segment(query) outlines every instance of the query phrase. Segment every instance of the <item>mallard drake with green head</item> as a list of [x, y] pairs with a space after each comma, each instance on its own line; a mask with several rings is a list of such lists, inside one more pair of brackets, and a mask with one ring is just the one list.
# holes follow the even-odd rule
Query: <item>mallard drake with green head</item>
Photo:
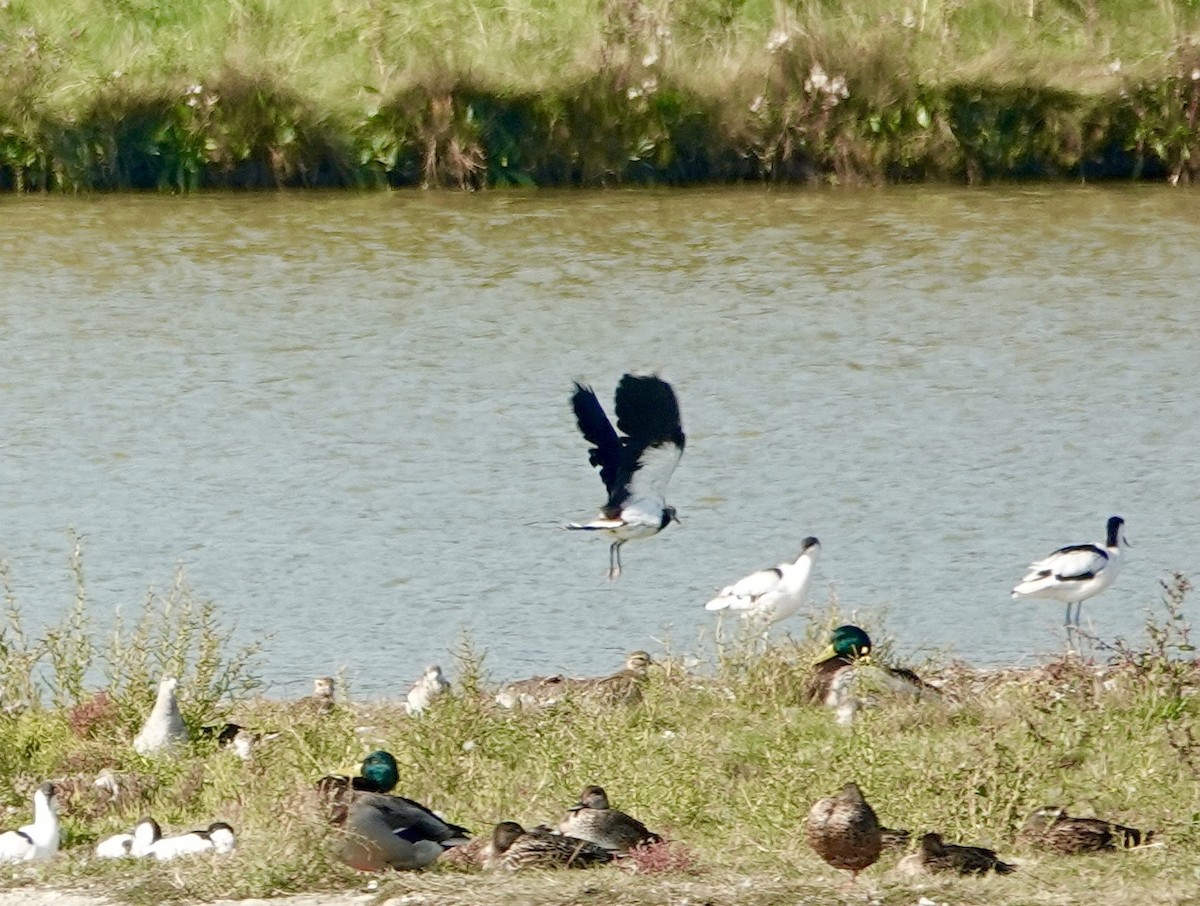
[[873, 864], [879, 857], [882, 846], [881, 829], [875, 813], [865, 799], [856, 783], [852, 782], [845, 785], [839, 793], [819, 800], [810, 809], [805, 825], [805, 837], [809, 845], [832, 867], [850, 871], [852, 884], [859, 872]]
[[1016, 866], [1000, 861], [995, 851], [982, 847], [947, 844], [938, 833], [927, 833], [921, 838], [920, 850], [904, 859], [898, 867], [902, 872], [927, 873], [955, 873], [961, 875], [981, 875], [993, 871], [998, 874], [1008, 874], [1016, 870]]
[[344, 824], [344, 836], [339, 845], [338, 855], [345, 863], [358, 870], [377, 871], [386, 869], [409, 870], [420, 868], [431, 863], [447, 849], [468, 842], [470, 832], [456, 825], [449, 824], [420, 804], [402, 797], [372, 793], [360, 793], [349, 806]]
[[852, 693], [849, 687], [860, 682], [868, 686], [909, 696], [917, 699], [940, 696], [940, 691], [925, 682], [911, 670], [879, 664], [872, 659], [872, 642], [867, 633], [857, 625], [842, 625], [831, 631], [830, 643], [815, 663], [808, 688], [808, 701], [837, 708], [846, 706], [846, 697]]
[[359, 870], [412, 869], [423, 867], [436, 859], [444, 850], [467, 842], [470, 836], [468, 829], [445, 821], [423, 805], [413, 800], [389, 794], [399, 781], [398, 767], [391, 753], [380, 750], [370, 754], [363, 762], [358, 776], [328, 775], [317, 782], [317, 790], [328, 802], [331, 823], [343, 826], [345, 834], [337, 853], [343, 861]]
[[591, 842], [612, 852], [625, 853], [639, 845], [661, 842], [660, 836], [648, 830], [642, 822], [619, 810], [611, 808], [605, 791], [601, 786], [592, 785], [584, 788], [577, 802], [569, 808], [566, 816], [558, 827], [561, 833]]
[[1155, 832], [1140, 830], [1098, 818], [1070, 817], [1064, 808], [1054, 806], [1041, 807], [1030, 815], [1023, 827], [1019, 838], [1032, 846], [1058, 854], [1069, 855], [1132, 848], [1149, 843]]
[[330, 818], [335, 823], [340, 823], [345, 817], [346, 810], [356, 794], [360, 792], [389, 793], [399, 781], [398, 765], [391, 754], [381, 749], [369, 754], [358, 767], [358, 775], [333, 774], [325, 776], [316, 781], [315, 788], [322, 800], [326, 802], [330, 810]]
[[515, 870], [532, 867], [545, 868], [584, 868], [612, 861], [613, 857], [609, 851], [588, 841], [539, 828], [526, 831], [518, 822], [501, 822], [494, 828], [490, 849], [484, 860], [485, 867]]

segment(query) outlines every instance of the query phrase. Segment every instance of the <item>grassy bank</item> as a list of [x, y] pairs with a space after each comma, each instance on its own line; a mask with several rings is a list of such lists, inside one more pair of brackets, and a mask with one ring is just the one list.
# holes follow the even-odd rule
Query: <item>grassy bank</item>
[[[862, 900], [802, 842], [801, 822], [812, 802], [854, 778], [887, 824], [995, 847], [1021, 868], [1011, 877], [914, 881], [893, 876], [896, 855], [885, 855], [859, 882], [883, 903], [910, 906], [922, 894], [959, 903], [1054, 904], [1085, 901], [1098, 889], [1108, 904], [1188, 903], [1200, 874], [1200, 741], [1195, 734], [1200, 682], [1183, 613], [1187, 584], [1180, 576], [1153, 603], [1145, 638], [1133, 644], [1096, 642], [1098, 666], [1073, 656], [1021, 671], [981, 672], [950, 664], [913, 665], [944, 688], [942, 704], [884, 700], [849, 728], [837, 727], [828, 711], [801, 702], [812, 659], [835, 613], [801, 640], [781, 642], [762, 654], [741, 646], [715, 653], [708, 667], [689, 671], [665, 657], [651, 672], [640, 704], [613, 704], [577, 696], [552, 709], [507, 711], [494, 706], [482, 659], [466, 650], [452, 672], [456, 688], [420, 718], [407, 717], [399, 702], [414, 669], [397, 682], [397, 702], [342, 702], [328, 715], [253, 696], [252, 654], [230, 651], [210, 605], [198, 604], [185, 584], [147, 602], [146, 614], [105, 655], [89, 634], [84, 605], [33, 641], [8, 628], [3, 636], [0, 726], [0, 798], [15, 809], [7, 825], [26, 820], [30, 790], [44, 778], [77, 778], [82, 782], [64, 805], [65, 853], [44, 866], [0, 869], [0, 885], [83, 886], [135, 903], [164, 903], [306, 891], [362, 890], [365, 879], [330, 858], [330, 833], [309, 793], [314, 779], [379, 747], [395, 752], [401, 766], [401, 790], [484, 835], [497, 820], [555, 821], [585, 783], [601, 782], [615, 801], [675, 842], [672, 861], [646, 874], [606, 868], [569, 877], [534, 875], [490, 877], [444, 859], [425, 872], [381, 878], [382, 895], [412, 894], [418, 904], [708, 901], [753, 904]], [[174, 760], [151, 761], [133, 753], [130, 743], [153, 696], [151, 678], [159, 667], [178, 673], [184, 715], [192, 728], [226, 719], [281, 734], [245, 762], [205, 739]], [[146, 812], [174, 831], [226, 819], [240, 830], [239, 850], [226, 859], [157, 864], [97, 862], [87, 857], [97, 838], [129, 827]], [[1155, 829], [1164, 846], [1098, 856], [1056, 857], [1033, 850], [1015, 840], [1024, 816], [1047, 803]], [[117, 771], [123, 793], [113, 802], [89, 782], [102, 767]], [[104, 696], [77, 682], [80, 658], [105, 671]], [[20, 685], [30, 663], [45, 665], [38, 687]], [[10, 595], [10, 620], [21, 621]]]
[[422, 186], [599, 185], [634, 182], [689, 183], [740, 180], [853, 183], [916, 180], [1143, 177], [1188, 182], [1200, 167], [1200, 4], [1191, 0], [940, 0], [783, 3], [764, 0], [418, 0], [402, 3], [391, 0], [1, 0], [0, 19], [0, 188], [27, 190], [305, 186]]

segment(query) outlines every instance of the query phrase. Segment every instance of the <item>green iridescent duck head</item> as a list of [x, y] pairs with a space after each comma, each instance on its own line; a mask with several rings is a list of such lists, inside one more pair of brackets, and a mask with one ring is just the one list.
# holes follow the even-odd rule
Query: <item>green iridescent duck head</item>
[[398, 766], [394, 757], [386, 751], [381, 750], [370, 753], [363, 761], [359, 772], [361, 780], [355, 787], [373, 792], [386, 793], [392, 790], [399, 782]]
[[844, 625], [836, 628], [832, 631], [829, 645], [822, 651], [817, 662], [822, 662], [835, 658], [847, 660], [865, 659], [869, 657], [872, 646], [871, 640], [865, 631], [859, 627], [852, 625]]

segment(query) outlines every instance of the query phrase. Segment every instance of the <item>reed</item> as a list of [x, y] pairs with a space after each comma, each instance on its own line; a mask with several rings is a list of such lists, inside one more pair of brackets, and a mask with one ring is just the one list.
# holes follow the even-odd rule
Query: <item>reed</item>
[[[335, 4], [314, 0], [181, 0], [5, 0], [0, 15], [0, 187], [18, 190], [146, 189], [182, 191], [214, 187], [424, 185], [462, 188], [655, 182], [681, 184], [748, 179], [833, 182], [1135, 176], [1188, 181], [1197, 173], [1200, 94], [1200, 8], [1188, 0], [942, 0], [767, 3], [763, 0], [511, 0], [345, 0]], [[823, 90], [837, 79], [845, 94]]]
[[[331, 858], [331, 833], [310, 795], [314, 780], [381, 747], [395, 753], [403, 774], [400, 790], [484, 835], [496, 821], [555, 822], [585, 784], [601, 782], [615, 801], [674, 842], [674, 851], [635, 873], [614, 869], [559, 876], [485, 877], [447, 858], [422, 873], [381, 878], [380, 895], [451, 904], [561, 902], [583, 898], [629, 905], [703, 896], [745, 904], [859, 899], [805, 845], [799, 828], [812, 801], [854, 779], [887, 824], [995, 847], [1022, 867], [1011, 879], [913, 881], [895, 877], [887, 856], [862, 881], [885, 903], [911, 903], [922, 894], [964, 903], [1013, 904], [1078, 902], [1100, 888], [1110, 903], [1176, 902], [1200, 870], [1200, 746], [1193, 733], [1200, 697], [1185, 607], [1189, 584], [1177, 575], [1148, 610], [1144, 640], [1090, 640], [1104, 666], [1072, 656], [1021, 670], [977, 671], [943, 659], [912, 667], [943, 684], [946, 703], [890, 702], [864, 712], [852, 728], [839, 728], [825, 709], [804, 704], [801, 690], [829, 627], [845, 619], [834, 609], [808, 626], [805, 636], [762, 647], [749, 640], [716, 648], [708, 664], [688, 670], [668, 655], [653, 669], [641, 704], [614, 706], [579, 695], [549, 709], [508, 711], [495, 706], [484, 660], [468, 643], [459, 652], [454, 691], [416, 719], [405, 714], [401, 698], [420, 666], [399, 669], [394, 699], [368, 702], [346, 698], [327, 716], [253, 694], [253, 675], [242, 655], [186, 640], [219, 638], [213, 615], [156, 598], [147, 628], [120, 629], [128, 657], [107, 675], [103, 697], [72, 679], [89, 671], [56, 662], [45, 687], [62, 701], [0, 709], [0, 800], [25, 810], [32, 786], [46, 778], [81, 778], [86, 782], [64, 808], [66, 854], [26, 872], [0, 873], [0, 887], [32, 884], [93, 888], [130, 903], [185, 902], [308, 891], [361, 890], [365, 880]], [[174, 761], [148, 761], [129, 745], [154, 694], [137, 676], [177, 665], [187, 679], [184, 715], [192, 728], [228, 719], [283, 735], [259, 747], [249, 762], [203, 738]], [[1024, 815], [1053, 802], [1155, 829], [1165, 846], [1101, 856], [1056, 859], [1015, 842]], [[239, 829], [240, 848], [228, 859], [170, 863], [99, 863], [86, 857], [97, 838], [127, 828], [147, 812], [175, 831], [226, 819]], [[0, 649], [0, 677], [12, 678], [38, 654], [9, 630]], [[119, 772], [132, 793], [114, 805], [88, 791], [87, 780], [104, 766]], [[880, 642], [875, 656], [902, 661], [883, 626], [867, 625]], [[74, 638], [80, 615], [69, 615], [45, 637]], [[82, 635], [62, 652], [97, 651]], [[118, 702], [134, 694], [142, 708], [110, 707], [107, 696]], [[5, 702], [14, 706], [19, 686], [4, 686]]]

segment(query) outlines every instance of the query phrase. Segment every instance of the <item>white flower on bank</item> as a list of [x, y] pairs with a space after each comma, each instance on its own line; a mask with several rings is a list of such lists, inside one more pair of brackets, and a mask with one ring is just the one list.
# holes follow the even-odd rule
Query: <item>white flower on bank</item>
[[758, 113], [763, 107], [765, 103], [765, 98], [763, 95], [759, 95], [753, 101], [749, 108], [752, 113]]
[[914, 13], [911, 7], [906, 7], [901, 22], [903, 28], [912, 29], [916, 27], [917, 21]]
[[826, 91], [830, 83], [827, 75], [819, 63], [814, 63], [810, 71], [810, 73], [803, 86], [806, 93], [813, 94]]
[[643, 96], [652, 94], [657, 90], [658, 84], [656, 77], [652, 76], [642, 81], [639, 86], [632, 86], [627, 89], [626, 93], [629, 100], [633, 100]]
[[774, 31], [770, 36], [766, 45], [766, 50], [772, 54], [785, 47], [790, 43], [791, 37], [790, 31], [786, 29], [781, 28]]
[[830, 78], [819, 63], [814, 63], [803, 86], [806, 93], [810, 95], [823, 95], [822, 102], [828, 107], [835, 106], [841, 100], [849, 97], [849, 90], [845, 77], [841, 75]]
[[1107, 66], [1108, 72], [1112, 75], [1116, 75], [1121, 71], [1122, 65], [1120, 58], [1114, 60]]
[[1192, 69], [1191, 76], [1192, 81], [1200, 81], [1200, 67]]
[[660, 59], [657, 47], [652, 47], [643, 58], [642, 65], [647, 68], [654, 66]]

